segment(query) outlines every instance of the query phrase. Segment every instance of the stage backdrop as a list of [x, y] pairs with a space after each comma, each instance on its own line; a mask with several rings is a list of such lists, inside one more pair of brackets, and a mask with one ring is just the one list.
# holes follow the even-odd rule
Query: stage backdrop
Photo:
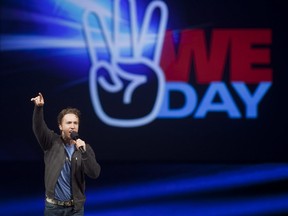
[[42, 154], [32, 131], [32, 119], [33, 103], [29, 100], [40, 92], [45, 96], [45, 118], [49, 128], [59, 132], [55, 118], [60, 110], [69, 106], [81, 109], [82, 116], [79, 134], [81, 138], [93, 146], [99, 160], [144, 161], [239, 162], [287, 162], [287, 71], [287, 22], [284, 16], [285, 10], [283, 1], [244, 0], [228, 1], [165, 0], [161, 1], [138, 0], [124, 1], [96, 0], [87, 1], [65, 0], [49, 0], [45, 1], [33, 0], [1, 0], [1, 141], [0, 156], [1, 160], [35, 160], [42, 159]]

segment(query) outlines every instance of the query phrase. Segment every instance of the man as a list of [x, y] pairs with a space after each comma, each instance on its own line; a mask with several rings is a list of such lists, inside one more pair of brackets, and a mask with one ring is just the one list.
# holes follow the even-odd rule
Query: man
[[95, 179], [99, 176], [101, 168], [100, 167], [96, 160], [94, 151], [89, 144], [77, 137], [78, 138], [71, 137], [71, 133], [78, 133], [80, 120], [80, 112], [78, 109], [72, 108], [63, 109], [58, 116], [58, 125], [61, 133], [60, 135], [49, 129], [45, 123], [43, 111], [44, 101], [43, 95], [40, 92], [39, 95], [31, 99], [35, 105], [33, 115], [33, 131], [44, 153], [45, 171], [45, 182], [46, 198], [44, 216], [50, 216], [67, 215], [80, 216], [84, 215], [85, 191], [85, 178], [84, 174]]

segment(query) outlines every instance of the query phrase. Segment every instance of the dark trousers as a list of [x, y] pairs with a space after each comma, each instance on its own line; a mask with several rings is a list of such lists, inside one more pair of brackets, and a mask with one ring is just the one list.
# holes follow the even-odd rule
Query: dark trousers
[[84, 216], [84, 208], [76, 212], [73, 207], [74, 206], [69, 207], [61, 206], [49, 203], [46, 201], [45, 200], [45, 205], [44, 216]]

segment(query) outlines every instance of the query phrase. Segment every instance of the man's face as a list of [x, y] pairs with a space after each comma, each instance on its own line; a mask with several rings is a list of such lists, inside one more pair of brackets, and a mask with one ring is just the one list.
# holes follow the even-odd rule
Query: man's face
[[73, 131], [78, 132], [79, 126], [79, 120], [77, 116], [74, 114], [70, 113], [65, 115], [64, 116], [60, 125], [59, 126], [60, 131], [61, 129], [61, 134], [64, 139], [69, 139], [71, 131]]

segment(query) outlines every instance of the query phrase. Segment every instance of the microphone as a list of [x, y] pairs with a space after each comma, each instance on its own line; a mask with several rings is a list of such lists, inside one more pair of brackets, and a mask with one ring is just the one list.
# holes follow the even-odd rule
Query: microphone
[[[71, 140], [72, 139], [76, 141], [78, 138], [79, 140], [79, 136], [77, 132], [73, 131], [70, 133]], [[79, 149], [81, 152], [82, 153], [86, 152], [85, 151], [82, 145], [81, 147], [80, 145]]]

